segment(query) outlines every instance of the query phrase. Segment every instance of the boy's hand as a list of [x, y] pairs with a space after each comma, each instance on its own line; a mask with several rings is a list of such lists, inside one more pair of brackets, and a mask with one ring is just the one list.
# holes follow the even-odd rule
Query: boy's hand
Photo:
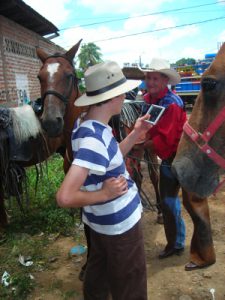
[[128, 191], [127, 180], [122, 176], [121, 176], [117, 178], [110, 178], [104, 181], [102, 188], [108, 200], [116, 198], [124, 194]]
[[147, 123], [146, 120], [149, 120], [150, 116], [151, 115], [147, 114], [142, 117], [138, 118], [136, 122], [134, 127], [133, 132], [134, 133], [137, 140], [137, 141], [141, 140], [145, 140], [146, 133], [152, 128], [152, 123], [151, 125], [148, 121]]

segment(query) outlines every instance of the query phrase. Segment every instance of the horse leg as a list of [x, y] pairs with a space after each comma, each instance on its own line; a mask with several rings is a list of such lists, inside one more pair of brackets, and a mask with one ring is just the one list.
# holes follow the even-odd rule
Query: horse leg
[[72, 161], [68, 155], [67, 149], [66, 152], [64, 156], [63, 166], [64, 172], [66, 175], [67, 173], [68, 172], [70, 167], [71, 167]]
[[156, 170], [150, 166], [149, 165], [150, 171], [150, 179], [152, 183], [155, 193], [156, 197], [156, 201], [157, 215], [157, 223], [162, 224], [163, 224], [163, 217], [161, 207], [161, 201], [159, 189], [159, 175], [157, 171], [156, 173]]
[[[141, 167], [140, 160], [143, 156], [143, 149], [137, 145], [131, 150], [128, 156], [126, 159], [126, 167], [131, 177], [134, 181], [136, 184], [139, 191], [141, 190], [142, 183], [142, 179], [143, 177], [141, 171]], [[129, 157], [130, 154], [131, 157]]]
[[210, 220], [208, 202], [206, 197], [202, 199], [190, 194], [182, 189], [183, 195], [183, 201], [184, 205], [191, 217], [194, 225], [194, 230], [191, 242], [190, 257], [190, 263], [186, 265], [185, 269], [189, 270], [193, 269], [197, 267], [204, 267], [213, 264], [216, 260], [212, 236]]
[[159, 214], [161, 214], [162, 213], [160, 205], [160, 201], [159, 184], [159, 179], [158, 174], [154, 169], [150, 167], [151, 171], [150, 176], [151, 181], [154, 188], [155, 193], [156, 197], [156, 205], [158, 213]]
[[4, 202], [4, 194], [2, 190], [2, 188], [0, 188], [0, 228], [2, 228], [6, 227], [7, 223], [8, 225], [8, 220], [5, 207]]
[[157, 156], [153, 152], [148, 149], [145, 152], [146, 157], [148, 162], [149, 162], [148, 165], [149, 176], [153, 186], [155, 193], [156, 197], [156, 201], [157, 215], [158, 213], [157, 219], [157, 223], [162, 224], [163, 224], [163, 220], [161, 206], [161, 201], [159, 189], [159, 173]]
[[[83, 265], [79, 274], [79, 279], [80, 281], [84, 281], [85, 273], [87, 265], [89, 255], [90, 251], [91, 244], [90, 235], [90, 229], [88, 225], [84, 224], [84, 233], [87, 244], [87, 258], [85, 264]], [[66, 150], [64, 158], [63, 166], [64, 170], [65, 175], [66, 174], [71, 166], [72, 160], [69, 155], [67, 151], [68, 150]], [[82, 218], [82, 207], [80, 210], [81, 216], [81, 220]]]
[[[88, 225], [84, 224], [84, 234], [86, 239], [87, 245], [87, 258], [85, 264], [83, 265], [79, 274], [79, 279], [80, 281], [84, 281], [85, 273], [87, 265], [89, 255], [90, 251], [91, 244], [90, 235], [90, 229]], [[63, 169], [64, 167], [64, 173], [66, 174], [71, 166], [72, 162], [72, 156], [67, 149], [64, 156]], [[81, 216], [81, 220], [82, 218], [82, 207], [80, 210]]]

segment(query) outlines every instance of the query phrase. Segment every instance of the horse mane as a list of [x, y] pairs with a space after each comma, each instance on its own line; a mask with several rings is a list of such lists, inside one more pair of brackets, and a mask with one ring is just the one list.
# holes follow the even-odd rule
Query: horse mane
[[121, 142], [126, 136], [126, 134], [124, 126], [131, 128], [135, 123], [137, 119], [140, 115], [141, 108], [140, 104], [134, 101], [132, 102], [124, 102], [121, 111], [120, 115], [113, 116], [110, 121], [109, 125], [113, 128], [115, 136], [118, 142]]
[[10, 113], [13, 125], [13, 130], [16, 141], [20, 144], [26, 141], [31, 137], [35, 138], [36, 137], [40, 134], [42, 133], [41, 125], [32, 108], [30, 105], [24, 105], [24, 106], [13, 108], [10, 109]]
[[140, 104], [133, 102], [129, 103], [124, 102], [124, 103], [121, 110], [120, 120], [129, 127], [130, 127], [135, 124], [135, 123], [137, 119], [140, 115], [140, 112], [141, 108]]

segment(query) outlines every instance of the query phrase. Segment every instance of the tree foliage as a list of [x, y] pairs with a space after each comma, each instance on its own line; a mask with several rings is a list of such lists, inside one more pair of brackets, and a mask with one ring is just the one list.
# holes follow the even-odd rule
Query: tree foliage
[[92, 43], [88, 43], [83, 45], [82, 44], [80, 52], [78, 56], [79, 62], [79, 67], [84, 71], [90, 66], [92, 66], [102, 61], [102, 57], [101, 50], [96, 44]]
[[197, 61], [193, 58], [182, 58], [180, 59], [176, 62], [177, 67], [178, 66], [190, 65], [194, 65], [196, 62]]

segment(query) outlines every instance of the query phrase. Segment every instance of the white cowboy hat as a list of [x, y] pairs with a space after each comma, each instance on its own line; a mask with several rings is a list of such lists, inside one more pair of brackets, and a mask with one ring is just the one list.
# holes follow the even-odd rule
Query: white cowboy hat
[[86, 88], [86, 93], [84, 94], [75, 101], [75, 106], [84, 106], [96, 104], [110, 99], [130, 91], [138, 86], [142, 82], [137, 80], [127, 80], [118, 64], [112, 61], [107, 61], [95, 65], [88, 68], [84, 75], [84, 77]]
[[169, 78], [169, 80], [168, 84], [175, 85], [179, 83], [181, 79], [179, 74], [173, 69], [170, 68], [170, 66], [169, 62], [163, 59], [159, 58], [153, 58], [148, 68], [145, 69], [140, 67], [138, 68], [145, 73], [150, 72], [157, 72], [161, 73], [165, 75]]

